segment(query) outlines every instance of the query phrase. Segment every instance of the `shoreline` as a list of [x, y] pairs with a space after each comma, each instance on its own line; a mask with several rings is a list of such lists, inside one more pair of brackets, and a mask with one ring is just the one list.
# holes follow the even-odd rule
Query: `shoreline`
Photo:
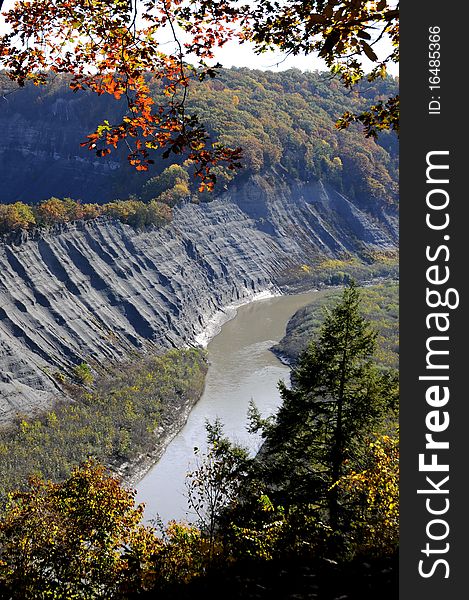
[[[203, 389], [201, 395], [192, 402], [186, 401], [180, 405], [176, 418], [174, 418], [174, 407], [172, 407], [171, 419], [169, 414], [163, 414], [162, 422], [154, 433], [155, 437], [154, 447], [151, 451], [140, 455], [129, 461], [112, 469], [113, 474], [118, 478], [122, 486], [126, 488], [135, 489], [137, 485], [145, 476], [160, 460], [171, 442], [174, 438], [183, 428], [193, 408], [203, 395], [204, 391]], [[165, 419], [169, 422], [164, 424]]]
[[[163, 413], [161, 423], [155, 432], [155, 442], [153, 450], [143, 455], [138, 456], [124, 464], [113, 468], [113, 473], [117, 476], [124, 487], [135, 488], [138, 484], [160, 460], [171, 442], [184, 427], [192, 410], [202, 397], [205, 390], [205, 386], [199, 397], [191, 402], [183, 401], [175, 418], [174, 409], [170, 415]], [[299, 291], [291, 289], [285, 290], [273, 286], [260, 292], [255, 292], [239, 300], [218, 309], [209, 318], [205, 327], [200, 333], [195, 336], [192, 346], [198, 346], [206, 349], [209, 343], [218, 335], [225, 324], [236, 317], [238, 309], [242, 306], [261, 300], [287, 295], [306, 294], [320, 291], [325, 288], [314, 287]], [[288, 357], [276, 352], [273, 347], [269, 349], [283, 365], [291, 367], [291, 362]], [[386, 278], [378, 278], [363, 282], [364, 286], [369, 286]], [[343, 285], [324, 286], [328, 289], [341, 289]]]
[[194, 341], [196, 345], [206, 348], [210, 342], [219, 334], [223, 325], [236, 317], [238, 308], [252, 302], [286, 295], [272, 286], [272, 287], [260, 292], [255, 292], [250, 295], [243, 298], [236, 302], [231, 303], [219, 309], [210, 317], [204, 330], [195, 336]]
[[[155, 437], [154, 446], [152, 450], [120, 465], [116, 465], [111, 467], [113, 473], [119, 480], [123, 487], [135, 489], [137, 485], [160, 460], [171, 442], [184, 427], [192, 410], [204, 393], [205, 387], [198, 399], [192, 402], [185, 401], [180, 406], [175, 418], [174, 411], [174, 406], [171, 414], [167, 414], [163, 411], [161, 423], [154, 433]], [[281, 296], [286, 294], [272, 287], [260, 292], [255, 292], [237, 301], [220, 308], [210, 316], [204, 330], [195, 336], [193, 345], [206, 349], [211, 340], [219, 334], [223, 325], [236, 317], [238, 308], [252, 302]]]

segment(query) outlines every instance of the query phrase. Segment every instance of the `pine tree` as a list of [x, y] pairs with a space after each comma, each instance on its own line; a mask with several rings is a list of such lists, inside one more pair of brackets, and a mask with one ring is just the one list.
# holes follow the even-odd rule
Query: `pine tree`
[[272, 425], [265, 428], [266, 447], [263, 455], [267, 457], [264, 478], [271, 481], [274, 495], [285, 505], [306, 502], [322, 506], [331, 526], [336, 530], [341, 522], [339, 488], [333, 485], [349, 468], [359, 468], [364, 437], [380, 424], [397, 398], [397, 379], [394, 373], [381, 371], [372, 360], [376, 344], [376, 334], [359, 312], [360, 293], [353, 282], [344, 292], [339, 302], [326, 316], [317, 340], [312, 341], [300, 358], [292, 373], [292, 385], [291, 390], [281, 381], [280, 389], [283, 402]]

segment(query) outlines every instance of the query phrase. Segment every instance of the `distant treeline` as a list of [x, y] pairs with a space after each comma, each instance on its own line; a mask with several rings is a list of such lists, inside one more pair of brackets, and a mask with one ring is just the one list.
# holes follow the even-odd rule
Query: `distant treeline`
[[111, 217], [136, 228], [140, 228], [153, 225], [160, 227], [172, 221], [172, 207], [190, 197], [189, 182], [189, 175], [186, 169], [177, 165], [171, 165], [159, 175], [149, 180], [144, 187], [140, 198], [132, 197], [126, 200], [116, 200], [105, 204], [91, 203], [82, 203], [69, 198], [60, 199], [53, 197], [38, 204], [28, 204], [20, 201], [10, 204], [0, 204], [0, 234], [7, 233], [18, 230], [28, 230], [38, 227], [42, 227], [82, 220], [89, 220], [104, 216]]
[[33, 206], [21, 202], [5, 205], [0, 205], [0, 233], [7, 233], [18, 230], [30, 230], [36, 227], [42, 227], [82, 220], [90, 220], [102, 216], [108, 216], [138, 228], [151, 225], [162, 226], [172, 221], [172, 208], [163, 202], [153, 201], [146, 203], [136, 200], [115, 201], [104, 205], [94, 204], [83, 204], [69, 198], [61, 199], [52, 197], [48, 200], [44, 201], [37, 205]]

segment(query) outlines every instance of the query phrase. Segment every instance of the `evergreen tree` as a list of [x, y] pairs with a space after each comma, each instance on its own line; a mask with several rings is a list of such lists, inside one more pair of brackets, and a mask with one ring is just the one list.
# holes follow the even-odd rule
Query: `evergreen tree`
[[366, 435], [382, 424], [384, 418], [397, 399], [397, 378], [393, 372], [382, 372], [372, 361], [377, 335], [359, 312], [360, 293], [353, 282], [344, 292], [338, 304], [327, 314], [317, 340], [312, 341], [300, 358], [292, 373], [292, 388], [288, 388], [282, 381], [279, 385], [283, 402], [273, 423], [264, 427], [265, 446], [263, 479], [270, 482], [272, 496], [285, 506], [307, 502], [316, 504], [324, 509], [324, 515], [335, 530], [343, 518], [340, 509], [339, 487], [332, 485], [349, 470], [359, 468]]

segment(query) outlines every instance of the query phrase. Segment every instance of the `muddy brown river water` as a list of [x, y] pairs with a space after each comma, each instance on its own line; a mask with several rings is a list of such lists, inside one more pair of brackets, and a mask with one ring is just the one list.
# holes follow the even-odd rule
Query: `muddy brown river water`
[[162, 457], [137, 485], [137, 500], [146, 504], [145, 520], [153, 520], [158, 514], [164, 523], [171, 519], [196, 520], [190, 512], [185, 499], [185, 475], [194, 463], [194, 447], [205, 448], [205, 423], [207, 419], [212, 422], [218, 417], [223, 423], [225, 433], [232, 439], [248, 447], [254, 453], [260, 445], [260, 438], [250, 434], [246, 431], [248, 404], [252, 398], [263, 416], [274, 413], [280, 402], [277, 382], [281, 379], [288, 380], [290, 370], [268, 349], [283, 337], [288, 319], [300, 308], [309, 303], [317, 292], [309, 292], [303, 294], [278, 296], [255, 301], [238, 308], [235, 317], [223, 325], [220, 332], [208, 344], [209, 367], [203, 396], [191, 412], [186, 424], [170, 443]]

